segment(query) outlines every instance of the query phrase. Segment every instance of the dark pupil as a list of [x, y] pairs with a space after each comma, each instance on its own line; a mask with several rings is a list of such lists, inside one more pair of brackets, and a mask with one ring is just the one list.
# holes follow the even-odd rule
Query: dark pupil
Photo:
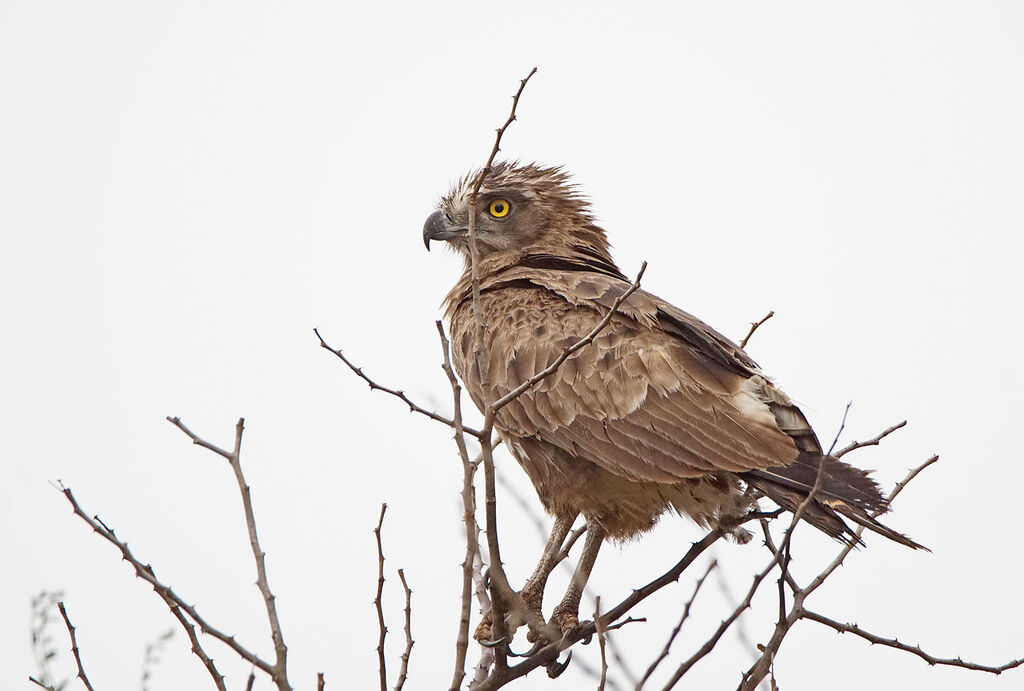
[[503, 203], [496, 203], [495, 206], [495, 212], [499, 214], [503, 213], [505, 209], [505, 207]]

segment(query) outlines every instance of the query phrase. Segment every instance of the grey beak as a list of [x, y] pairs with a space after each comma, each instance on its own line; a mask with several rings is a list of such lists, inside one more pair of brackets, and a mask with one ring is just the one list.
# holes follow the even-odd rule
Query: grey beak
[[436, 211], [427, 218], [423, 228], [423, 239], [426, 249], [430, 251], [430, 241], [433, 239], [439, 239], [439, 236], [447, 230], [447, 226], [443, 212]]
[[467, 229], [461, 227], [452, 227], [453, 219], [446, 213], [440, 210], [431, 214], [427, 219], [424, 225], [423, 232], [423, 237], [424, 243], [428, 251], [430, 250], [430, 240], [442, 240], [446, 241], [464, 235]]

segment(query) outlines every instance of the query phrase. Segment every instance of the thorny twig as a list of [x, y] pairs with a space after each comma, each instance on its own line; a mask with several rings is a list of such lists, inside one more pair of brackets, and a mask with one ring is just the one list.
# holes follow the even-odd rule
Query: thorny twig
[[89, 691], [94, 691], [93, 687], [86, 674], [84, 669], [77, 642], [76, 629], [72, 624], [66, 611], [64, 603], [62, 601], [58, 603], [58, 608], [68, 630], [72, 647], [71, 649], [77, 666], [77, 676]]
[[385, 560], [382, 549], [381, 530], [387, 506], [386, 502], [382, 504], [378, 523], [373, 532], [376, 539], [378, 558], [378, 576], [376, 596], [374, 600], [378, 621], [379, 635], [377, 648], [379, 673], [379, 685], [380, 691], [387, 691], [385, 645], [385, 640], [387, 632], [382, 606], [382, 598], [384, 582], [384, 564]]
[[406, 647], [401, 657], [401, 663], [399, 676], [394, 691], [402, 691], [405, 682], [408, 674], [408, 665], [414, 643], [411, 631], [411, 601], [412, 591], [409, 587], [405, 577], [404, 570], [400, 568], [397, 572], [406, 594], [405, 621]]

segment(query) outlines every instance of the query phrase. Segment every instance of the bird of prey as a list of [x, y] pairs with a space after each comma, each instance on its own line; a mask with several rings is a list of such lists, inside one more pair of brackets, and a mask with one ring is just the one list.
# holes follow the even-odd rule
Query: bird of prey
[[[498, 411], [493, 426], [528, 476], [555, 524], [539, 565], [520, 592], [528, 607], [540, 615], [544, 587], [560, 548], [579, 513], [588, 523], [585, 544], [571, 586], [549, 620], [564, 632], [578, 625], [579, 600], [603, 539], [628, 539], [648, 530], [669, 509], [687, 516], [704, 528], [716, 528], [744, 542], [750, 536], [739, 524], [759, 496], [766, 496], [788, 511], [796, 511], [824, 475], [802, 518], [826, 534], [849, 543], [858, 539], [842, 517], [913, 549], [921, 546], [874, 519], [887, 508], [886, 500], [868, 473], [826, 454], [802, 413], [739, 346], [692, 315], [641, 289], [626, 298], [591, 344], [575, 352], [556, 371]], [[476, 197], [474, 227], [478, 252], [479, 310], [484, 326], [481, 339], [474, 312], [468, 231], [471, 196], [480, 171], [459, 181], [424, 224], [423, 241], [444, 240], [466, 258], [466, 270], [445, 299], [455, 368], [480, 411], [553, 363], [566, 349], [590, 333], [632, 284], [612, 260], [605, 231], [594, 223], [589, 204], [562, 169], [500, 162], [487, 171]]]

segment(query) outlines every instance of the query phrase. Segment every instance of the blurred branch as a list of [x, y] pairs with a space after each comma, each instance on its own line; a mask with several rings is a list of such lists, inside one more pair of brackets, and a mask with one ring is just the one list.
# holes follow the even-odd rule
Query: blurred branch
[[156, 639], [146, 644], [140, 678], [140, 691], [148, 691], [148, 683], [150, 679], [152, 667], [159, 661], [158, 654], [163, 651], [168, 641], [172, 639], [174, 635], [174, 629], [168, 629]]

